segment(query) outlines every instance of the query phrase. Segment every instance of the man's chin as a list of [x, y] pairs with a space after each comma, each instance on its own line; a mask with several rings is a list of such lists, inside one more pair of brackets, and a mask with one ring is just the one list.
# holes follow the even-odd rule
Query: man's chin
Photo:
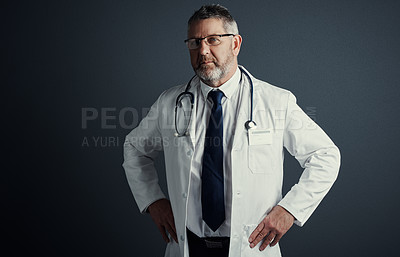
[[213, 77], [213, 73], [209, 71], [207, 71], [201, 70], [197, 72], [197, 75], [201, 76], [200, 77], [208, 80], [208, 79]]

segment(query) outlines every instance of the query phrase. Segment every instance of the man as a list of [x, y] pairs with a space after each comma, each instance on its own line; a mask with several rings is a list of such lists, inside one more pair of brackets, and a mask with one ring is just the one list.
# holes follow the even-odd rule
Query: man
[[[124, 147], [124, 168], [136, 202], [143, 213], [148, 211], [167, 243], [166, 256], [176, 257], [217, 256], [243, 257], [252, 256], [280, 256], [279, 241], [294, 223], [303, 225], [329, 190], [337, 177], [340, 163], [339, 150], [329, 138], [298, 106], [294, 96], [289, 92], [252, 77], [237, 61], [242, 41], [236, 23], [226, 8], [219, 5], [208, 5], [200, 8], [189, 20], [187, 45], [189, 49], [191, 63], [196, 75], [188, 84], [172, 88], [162, 93], [140, 125], [127, 135]], [[282, 198], [281, 194], [283, 175], [283, 146], [296, 158], [304, 170], [297, 184]], [[164, 151], [167, 182], [170, 202], [161, 191], [153, 161], [159, 151]]]

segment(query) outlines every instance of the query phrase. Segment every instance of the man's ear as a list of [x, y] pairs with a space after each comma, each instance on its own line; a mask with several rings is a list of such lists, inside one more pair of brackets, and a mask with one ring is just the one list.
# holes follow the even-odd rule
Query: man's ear
[[234, 36], [233, 37], [232, 50], [234, 55], [237, 56], [238, 56], [242, 42], [242, 37], [240, 35], [236, 35]]

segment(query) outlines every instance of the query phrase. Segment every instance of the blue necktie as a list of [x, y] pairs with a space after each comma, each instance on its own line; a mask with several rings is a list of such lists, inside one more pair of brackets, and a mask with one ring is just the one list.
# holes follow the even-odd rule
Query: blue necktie
[[223, 159], [223, 115], [222, 111], [221, 100], [224, 95], [222, 91], [216, 90], [217, 91], [212, 91], [207, 95], [213, 100], [213, 105], [206, 133], [203, 159], [202, 178], [202, 214], [204, 222], [215, 232], [225, 220], [224, 191]]

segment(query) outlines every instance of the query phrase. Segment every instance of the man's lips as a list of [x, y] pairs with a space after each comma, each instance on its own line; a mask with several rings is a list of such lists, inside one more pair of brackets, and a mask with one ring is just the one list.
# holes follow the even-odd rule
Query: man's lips
[[211, 61], [202, 61], [199, 66], [204, 65], [212, 64], [215, 62]]

